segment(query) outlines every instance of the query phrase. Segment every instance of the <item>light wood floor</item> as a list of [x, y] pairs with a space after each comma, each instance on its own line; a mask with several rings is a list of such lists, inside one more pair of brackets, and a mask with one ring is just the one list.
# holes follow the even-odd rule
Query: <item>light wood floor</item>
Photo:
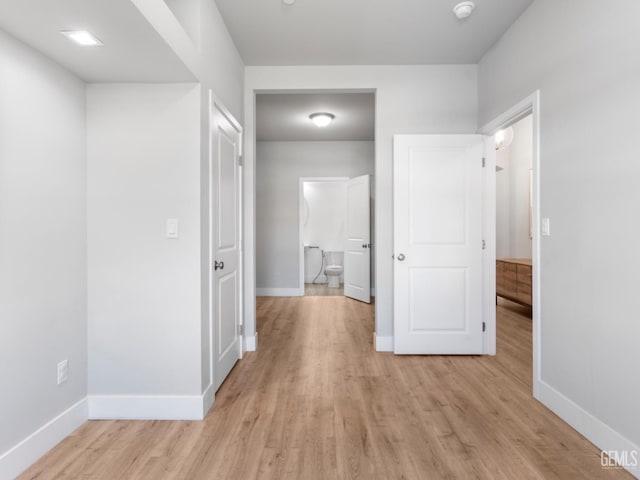
[[292, 297], [258, 299], [260, 349], [241, 360], [218, 392], [215, 405], [204, 422], [171, 422], [95, 421], [85, 424], [20, 478], [137, 479], [206, 479], [235, 480], [268, 479], [324, 480], [341, 479], [576, 479], [631, 478], [625, 471], [600, 469], [599, 450], [531, 397], [531, 322], [518, 308], [499, 307], [497, 357], [443, 357], [395, 356], [389, 353], [375, 353], [372, 347], [373, 307], [342, 297]]
[[342, 284], [338, 287], [334, 288], [328, 287], [328, 284], [317, 284], [305, 283], [305, 296], [344, 296], [344, 288]]

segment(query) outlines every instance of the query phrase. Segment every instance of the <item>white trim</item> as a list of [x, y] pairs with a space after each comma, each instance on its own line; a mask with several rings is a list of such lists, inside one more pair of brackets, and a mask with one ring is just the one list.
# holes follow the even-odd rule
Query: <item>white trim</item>
[[202, 396], [202, 401], [203, 419], [212, 407], [215, 401], [215, 387], [212, 382], [205, 390]]
[[496, 355], [496, 338], [497, 334], [496, 321], [496, 205], [496, 172], [495, 167], [496, 163], [495, 142], [492, 136], [484, 136], [484, 145], [483, 200], [483, 239], [485, 243], [485, 248], [483, 252], [483, 319], [486, 327], [483, 338], [483, 354], [488, 355]]
[[202, 420], [204, 416], [204, 398], [208, 392], [202, 395], [88, 395], [89, 419], [96, 420], [116, 419], [131, 420]]
[[244, 340], [245, 338], [245, 352], [253, 352], [257, 350], [258, 342], [258, 332], [256, 332], [255, 335], [249, 336], [245, 335]]
[[304, 286], [301, 288], [256, 288], [256, 296], [270, 296], [281, 297], [300, 296], [304, 296]]
[[393, 336], [377, 336], [374, 331], [374, 344], [376, 352], [394, 352], [394, 347]]
[[371, 288], [371, 296], [374, 297], [375, 297], [375, 288]]
[[[306, 282], [304, 267], [305, 252], [304, 251], [304, 183], [307, 182], [348, 182], [350, 177], [300, 177], [299, 180], [299, 283], [302, 289], [302, 295], [304, 295], [304, 285]], [[320, 276], [325, 278], [326, 283], [326, 278], [324, 274]], [[316, 276], [313, 275], [312, 280]]]
[[[538, 399], [552, 411], [596, 446], [603, 451], [629, 452], [633, 451], [640, 452], [640, 447], [588, 412], [571, 400], [545, 382], [541, 380], [538, 387]], [[640, 478], [640, 465], [625, 469], [637, 478]]]
[[[533, 298], [532, 313], [533, 373], [533, 397], [539, 399], [538, 391], [541, 381], [540, 375], [541, 369], [541, 287], [541, 250], [539, 230], [540, 220], [540, 173], [541, 169], [540, 152], [540, 92], [536, 91], [503, 113], [480, 129], [480, 133], [484, 135], [494, 135], [499, 129], [507, 127], [530, 114], [532, 115], [532, 133], [533, 145], [532, 172], [533, 176], [532, 209], [532, 275], [532, 294]], [[487, 330], [495, 332], [495, 314], [491, 317], [487, 317]], [[495, 282], [495, 274], [492, 282]], [[496, 248], [494, 244], [491, 248]]]
[[87, 421], [88, 417], [88, 410], [87, 399], [84, 398], [51, 420], [13, 447], [0, 456], [0, 479], [11, 479], [16, 477], [26, 470], [51, 449]]

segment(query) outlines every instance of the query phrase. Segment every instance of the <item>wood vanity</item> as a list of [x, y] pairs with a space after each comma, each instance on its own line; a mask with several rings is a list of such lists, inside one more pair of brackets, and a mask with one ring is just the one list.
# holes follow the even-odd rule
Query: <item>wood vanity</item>
[[531, 259], [497, 259], [496, 270], [496, 294], [511, 301], [532, 307], [532, 263]]

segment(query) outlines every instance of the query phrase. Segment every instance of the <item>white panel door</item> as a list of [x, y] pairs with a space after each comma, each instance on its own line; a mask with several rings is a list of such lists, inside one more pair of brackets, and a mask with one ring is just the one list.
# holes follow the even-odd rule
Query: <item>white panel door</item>
[[394, 349], [396, 354], [482, 354], [483, 350], [483, 168], [484, 137], [477, 135], [399, 135], [394, 137]]
[[213, 286], [214, 291], [213, 334], [214, 377], [216, 391], [222, 383], [241, 355], [241, 338], [239, 333], [240, 315], [240, 210], [239, 202], [240, 176], [239, 160], [241, 135], [222, 110], [215, 103], [212, 108], [211, 126], [212, 130], [211, 194], [213, 218], [212, 232], [213, 244]]
[[370, 264], [371, 254], [370, 231], [370, 175], [365, 175], [349, 180], [347, 188], [347, 206], [346, 239], [344, 257], [344, 295], [366, 303], [371, 303], [370, 278]]

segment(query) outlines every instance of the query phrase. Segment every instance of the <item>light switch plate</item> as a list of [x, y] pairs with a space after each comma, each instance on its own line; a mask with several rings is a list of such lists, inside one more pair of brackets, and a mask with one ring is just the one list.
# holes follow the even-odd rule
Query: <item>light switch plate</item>
[[179, 220], [175, 219], [169, 218], [168, 220], [167, 218], [166, 229], [166, 234], [167, 238], [174, 239], [175, 239], [179, 238], [178, 221]]
[[64, 360], [58, 363], [57, 377], [57, 381], [58, 385], [62, 384], [68, 380], [68, 360]]
[[550, 228], [550, 219], [548, 218], [542, 218], [542, 222], [541, 229], [542, 236], [549, 236], [551, 235]]

